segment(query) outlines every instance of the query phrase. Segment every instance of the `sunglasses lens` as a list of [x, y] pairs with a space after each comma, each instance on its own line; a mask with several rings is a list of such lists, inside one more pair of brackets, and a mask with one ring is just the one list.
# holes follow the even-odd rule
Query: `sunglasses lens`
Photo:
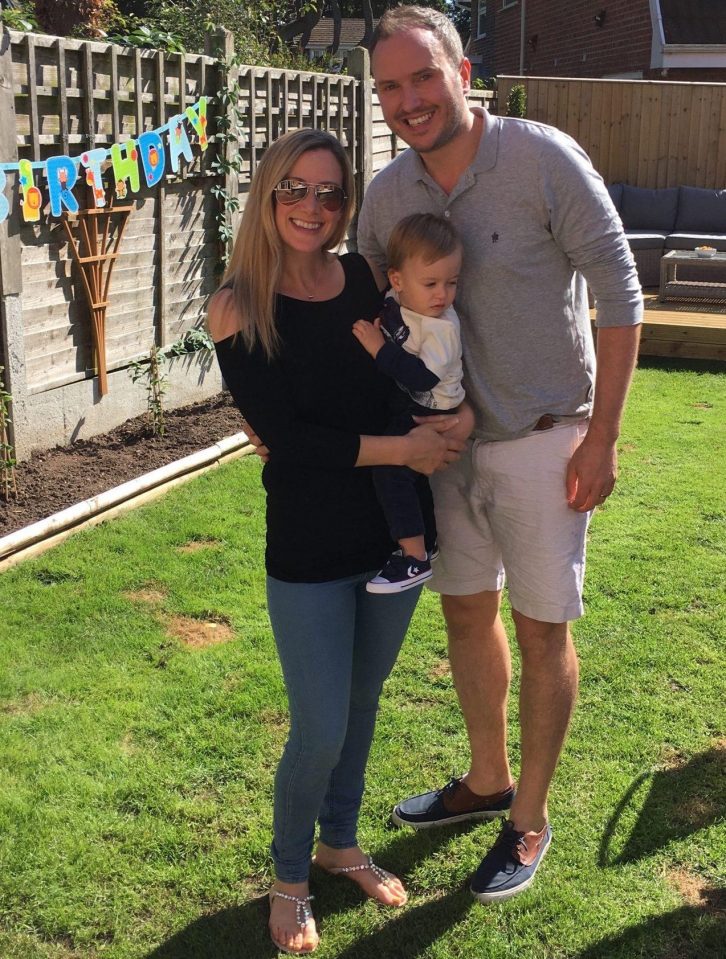
[[342, 189], [337, 186], [322, 185], [316, 189], [316, 195], [318, 200], [323, 207], [330, 212], [338, 212], [342, 207], [345, 199], [345, 195]]
[[279, 202], [285, 205], [291, 205], [301, 201], [306, 195], [308, 190], [307, 185], [289, 181], [283, 181], [275, 188], [274, 192], [276, 197]]

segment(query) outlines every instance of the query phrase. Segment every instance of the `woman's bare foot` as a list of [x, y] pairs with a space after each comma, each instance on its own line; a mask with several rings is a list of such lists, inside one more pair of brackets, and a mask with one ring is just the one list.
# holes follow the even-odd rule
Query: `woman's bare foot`
[[344, 849], [335, 849], [319, 841], [314, 862], [324, 870], [335, 875], [342, 875], [355, 881], [366, 895], [385, 905], [397, 907], [404, 905], [407, 900], [407, 893], [402, 883], [396, 876], [381, 869], [373, 863], [358, 846]]
[[305, 955], [315, 950], [319, 943], [319, 938], [309, 905], [309, 887], [307, 883], [285, 883], [278, 880], [269, 892], [270, 910], [269, 929], [274, 945], [286, 953]]

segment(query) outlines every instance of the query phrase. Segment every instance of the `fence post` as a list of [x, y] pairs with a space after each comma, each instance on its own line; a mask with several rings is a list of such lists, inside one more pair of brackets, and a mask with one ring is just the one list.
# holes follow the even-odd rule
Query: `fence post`
[[357, 134], [356, 175], [358, 195], [358, 210], [366, 190], [373, 177], [372, 146], [372, 83], [370, 75], [370, 58], [368, 50], [363, 47], [357, 47], [348, 53], [347, 66], [350, 74], [357, 79], [359, 92], [357, 112], [358, 125]]
[[[223, 88], [236, 90], [239, 73], [239, 67], [231, 64], [235, 51], [234, 34], [223, 27], [217, 27], [208, 33], [205, 39], [205, 53], [222, 61], [224, 65], [217, 72], [217, 92]], [[234, 166], [228, 168], [224, 174], [223, 187], [227, 197], [232, 201], [233, 207], [239, 195], [239, 173]], [[234, 132], [237, 128], [236, 109], [237, 104], [230, 100], [227, 106], [228, 129]], [[234, 210], [226, 215], [232, 228], [233, 236], [236, 236], [241, 215], [240, 210]], [[224, 146], [224, 158], [228, 163], [232, 160], [237, 147], [235, 142], [226, 142]]]
[[[21, 295], [22, 291], [21, 246], [19, 229], [20, 205], [17, 201], [18, 191], [18, 175], [15, 171], [6, 173], [7, 181], [3, 193], [10, 203], [10, 210], [7, 218], [0, 225], [0, 364], [4, 367], [3, 378], [5, 390], [12, 395], [12, 422], [8, 428], [10, 442], [16, 447], [19, 423], [24, 417], [26, 385]], [[17, 162], [18, 158], [12, 64], [11, 38], [8, 29], [3, 29], [0, 44], [0, 115], [3, 119], [0, 125], [0, 156], [7, 162]]]

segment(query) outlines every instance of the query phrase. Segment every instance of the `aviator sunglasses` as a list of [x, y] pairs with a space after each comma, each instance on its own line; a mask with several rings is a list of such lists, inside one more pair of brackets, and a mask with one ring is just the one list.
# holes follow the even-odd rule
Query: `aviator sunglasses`
[[279, 182], [273, 192], [277, 201], [284, 205], [292, 205], [302, 201], [307, 196], [310, 189], [314, 190], [315, 197], [322, 207], [330, 212], [337, 212], [341, 210], [347, 197], [341, 186], [331, 183], [308, 183], [295, 179], [286, 179]]

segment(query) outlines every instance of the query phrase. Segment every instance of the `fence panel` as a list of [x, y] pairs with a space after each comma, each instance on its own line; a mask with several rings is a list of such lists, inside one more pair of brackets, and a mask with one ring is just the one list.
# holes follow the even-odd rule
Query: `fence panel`
[[501, 76], [498, 80], [499, 103], [505, 103], [512, 86], [521, 82], [526, 88], [529, 119], [557, 126], [577, 140], [590, 156], [594, 165], [608, 183], [621, 181], [643, 187], [656, 188], [686, 185], [719, 189], [726, 187], [726, 84]]
[[[77, 155], [93, 147], [106, 148], [162, 126], [202, 97], [214, 94], [218, 68], [213, 58], [192, 54], [171, 54], [101, 43], [10, 32], [18, 156], [37, 163], [57, 154]], [[216, 209], [208, 156], [195, 149], [193, 163], [182, 163], [178, 176], [168, 173], [156, 189], [142, 189], [129, 200], [133, 207], [115, 264], [109, 292], [106, 332], [108, 370], [116, 369], [147, 353], [154, 342], [167, 344], [202, 321], [209, 293], [217, 283], [218, 250], [214, 241]], [[20, 225], [27, 388], [30, 393], [41, 392], [94, 375], [89, 315], [80, 283], [71, 266], [65, 234], [59, 221], [47, 218], [45, 209], [41, 223]], [[197, 207], [205, 212], [204, 223], [188, 230], [185, 222]], [[85, 198], [76, 190], [81, 207]]]

